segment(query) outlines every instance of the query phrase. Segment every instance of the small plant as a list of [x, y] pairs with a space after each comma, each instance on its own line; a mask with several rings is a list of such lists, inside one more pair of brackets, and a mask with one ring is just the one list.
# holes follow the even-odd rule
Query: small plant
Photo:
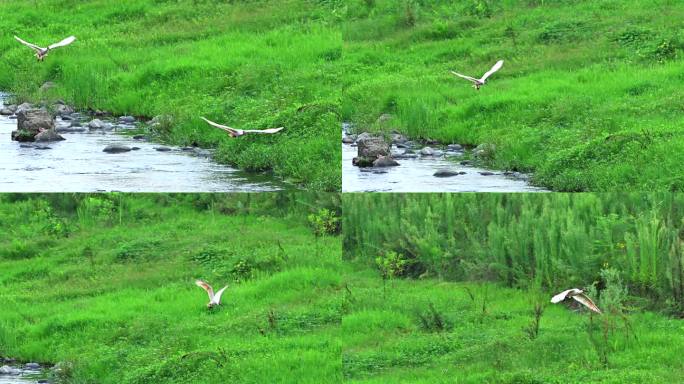
[[536, 339], [539, 334], [540, 323], [544, 310], [544, 304], [540, 301], [536, 301], [532, 312], [533, 314], [533, 318], [531, 322], [524, 330], [528, 337], [532, 340]]
[[426, 311], [418, 313], [418, 317], [420, 324], [421, 328], [425, 331], [432, 332], [441, 332], [449, 329], [450, 327], [445, 318], [443, 314], [441, 313], [434, 307], [433, 303], [429, 303]]
[[231, 275], [233, 276], [234, 280], [238, 282], [250, 279], [252, 276], [254, 268], [254, 265], [248, 260], [243, 259], [236, 262], [232, 267], [230, 271]]
[[376, 264], [380, 270], [383, 281], [383, 294], [386, 294], [386, 281], [402, 275], [409, 263], [403, 254], [392, 251], [389, 251], [375, 258]]
[[320, 209], [317, 213], [308, 215], [308, 220], [314, 231], [315, 237], [321, 237], [321, 236], [338, 234], [340, 230], [340, 220], [333, 211], [326, 209]]
[[402, 22], [404, 26], [409, 27], [414, 27], [417, 22], [417, 5], [414, 1], [410, 0], [406, 0], [404, 6], [404, 11], [402, 17]]

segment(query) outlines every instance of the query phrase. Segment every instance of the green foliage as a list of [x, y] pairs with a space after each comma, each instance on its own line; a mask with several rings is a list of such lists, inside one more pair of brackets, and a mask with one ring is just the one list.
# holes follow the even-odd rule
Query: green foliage
[[333, 235], [340, 233], [340, 218], [336, 216], [335, 212], [326, 209], [322, 209], [315, 213], [309, 214], [308, 218], [310, 225], [311, 225], [316, 236]]
[[677, 194], [522, 194], [504, 195], [492, 194], [470, 195], [431, 194], [421, 195], [352, 194], [344, 196], [344, 251], [347, 258], [358, 260], [370, 266], [377, 263], [377, 253], [410, 259], [412, 263], [400, 265], [404, 276], [435, 276], [451, 280], [480, 280], [498, 281], [512, 287], [530, 288], [537, 287], [553, 290], [570, 286], [589, 287], [596, 282], [609, 307], [619, 308], [626, 299], [624, 288], [632, 295], [648, 298], [650, 308], [663, 308], [681, 301], [683, 260], [680, 229], [684, 214], [684, 198]]
[[[60, 363], [61, 369], [52, 373], [51, 383], [261, 383], [266, 382], [339, 383], [341, 370], [337, 337], [340, 320], [338, 294], [341, 288], [340, 238], [332, 236], [315, 237], [308, 226], [305, 202], [313, 213], [325, 207], [339, 213], [339, 198], [304, 193], [292, 194], [267, 194], [244, 195], [128, 194], [0, 195], [0, 347], [0, 354], [27, 362]], [[195, 278], [203, 278], [215, 286], [229, 285], [220, 307], [211, 311], [206, 310], [207, 294], [193, 284]], [[43, 229], [56, 218], [72, 229], [67, 237]], [[243, 210], [224, 214], [223, 210], [240, 200]]]

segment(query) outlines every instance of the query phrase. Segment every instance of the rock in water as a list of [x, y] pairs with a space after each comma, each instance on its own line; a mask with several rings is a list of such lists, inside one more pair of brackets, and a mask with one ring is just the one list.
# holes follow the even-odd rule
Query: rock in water
[[15, 368], [9, 367], [11, 366], [4, 366], [0, 367], [0, 374], [11, 375], [17, 375], [21, 374], [21, 371]]
[[476, 147], [473, 151], [473, 155], [478, 158], [490, 160], [495, 157], [496, 150], [496, 146], [493, 144], [484, 143]]
[[136, 121], [135, 117], [131, 116], [123, 116], [119, 117], [119, 123], [132, 124], [136, 122]]
[[430, 147], [425, 147], [421, 149], [419, 153], [423, 156], [434, 156], [435, 154], [435, 150]]
[[41, 369], [40, 364], [32, 362], [25, 364], [25, 368], [34, 370]]
[[104, 152], [112, 154], [130, 152], [132, 149], [130, 147], [118, 144], [111, 144], [113, 145], [109, 145], [103, 149], [103, 153]]
[[46, 142], [61, 141], [66, 139], [60, 135], [53, 129], [50, 130], [42, 131], [35, 136], [34, 140], [38, 142]]
[[97, 119], [93, 119], [92, 121], [88, 123], [88, 128], [92, 130], [99, 130], [104, 128], [104, 124], [101, 120]]
[[358, 149], [358, 157], [372, 158], [374, 159], [380, 156], [390, 156], [390, 144], [385, 141], [383, 137], [367, 134], [369, 133], [364, 133], [359, 135], [357, 139]]
[[380, 157], [373, 162], [373, 167], [386, 167], [399, 166], [400, 164], [392, 158], [383, 156], [384, 157]]
[[467, 174], [465, 173], [467, 172], [459, 171], [454, 171], [445, 169], [443, 170], [439, 170], [432, 175], [435, 177], [450, 177]]
[[23, 142], [35, 141], [37, 135], [43, 131], [54, 130], [55, 126], [54, 119], [46, 110], [40, 109], [27, 109], [17, 111], [17, 130], [12, 132], [11, 135], [12, 140]]
[[172, 149], [168, 147], [162, 146], [158, 147], [154, 147], [155, 150], [161, 152], [167, 152], [172, 151]]

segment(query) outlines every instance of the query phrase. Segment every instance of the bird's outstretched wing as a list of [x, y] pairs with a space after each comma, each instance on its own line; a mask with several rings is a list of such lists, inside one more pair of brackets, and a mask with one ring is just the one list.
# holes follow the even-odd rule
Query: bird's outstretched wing
[[227, 286], [224, 287], [216, 293], [212, 301], [216, 304], [220, 304], [222, 293], [229, 287]]
[[43, 48], [34, 44], [28, 42], [16, 36], [13, 37], [22, 44], [34, 50], [39, 51], [45, 50], [45, 48]]
[[214, 292], [212, 286], [207, 283], [203, 281], [198, 279], [195, 283], [198, 286], [204, 289], [208, 294], [210, 300], [213, 300], [214, 298]]
[[232, 134], [237, 134], [238, 130], [235, 129], [227, 126], [216, 123], [207, 119], [203, 117], [200, 118], [210, 125], [228, 132]]
[[274, 134], [279, 132], [285, 128], [283, 127], [278, 127], [280, 128], [275, 128], [260, 130], [243, 130], [244, 133], [263, 134]]
[[469, 76], [460, 74], [454, 71], [451, 71], [452, 74], [467, 80], [473, 82], [477, 82], [477, 79], [474, 78]]
[[77, 39], [73, 36], [71, 36], [57, 43], [53, 44], [49, 46], [49, 49], [52, 49], [60, 47], [66, 46], [74, 42]]
[[583, 293], [582, 293], [571, 296], [573, 299], [582, 304], [591, 310], [595, 312], [600, 314], [602, 313], [601, 311], [590, 298]]
[[558, 303], [564, 300], [566, 300], [565, 299], [569, 293], [574, 291], [574, 287], [573, 289], [569, 289], [558, 294], [552, 297], [551, 302], [552, 303]]
[[503, 60], [499, 60], [489, 71], [484, 74], [480, 80], [481, 82], [485, 82], [486, 79], [496, 72], [502, 68], [504, 62]]

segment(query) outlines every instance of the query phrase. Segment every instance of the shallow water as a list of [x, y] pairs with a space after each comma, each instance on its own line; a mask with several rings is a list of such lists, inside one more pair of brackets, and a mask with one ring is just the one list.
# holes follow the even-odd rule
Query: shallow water
[[[85, 192], [108, 191], [137, 192], [234, 192], [271, 191], [295, 188], [268, 175], [254, 175], [223, 165], [218, 164], [205, 157], [200, 157], [176, 148], [169, 152], [159, 152], [153, 148], [161, 145], [137, 140], [111, 132], [60, 133], [67, 140], [45, 144], [51, 149], [37, 149], [30, 143], [11, 142], [10, 134], [16, 127], [16, 121], [6, 116], [0, 116], [0, 192]], [[109, 144], [118, 144], [140, 148], [140, 150], [117, 154], [109, 154], [101, 151]], [[58, 126], [68, 126], [69, 122], [62, 122], [58, 118]], [[0, 93], [0, 105], [4, 104], [5, 96]]]
[[[352, 159], [357, 156], [357, 147], [350, 144], [342, 144], [342, 156], [343, 192], [541, 192], [546, 190], [533, 186], [519, 178], [504, 175], [499, 172], [473, 167], [460, 165], [457, 158], [435, 157], [420, 157], [413, 159], [396, 159], [400, 166], [384, 168], [360, 168], [352, 165]], [[443, 178], [433, 176], [436, 171], [445, 169], [467, 173], [463, 175]], [[483, 176], [479, 172], [494, 172], [494, 175]], [[393, 146], [393, 152], [398, 149]]]
[[[35, 376], [40, 370], [31, 370], [23, 369], [16, 367], [21, 371], [21, 374], [17, 375], [0, 374], [0, 384], [34, 384], [38, 381], [30, 377]], [[1, 367], [4, 364], [0, 364]]]

